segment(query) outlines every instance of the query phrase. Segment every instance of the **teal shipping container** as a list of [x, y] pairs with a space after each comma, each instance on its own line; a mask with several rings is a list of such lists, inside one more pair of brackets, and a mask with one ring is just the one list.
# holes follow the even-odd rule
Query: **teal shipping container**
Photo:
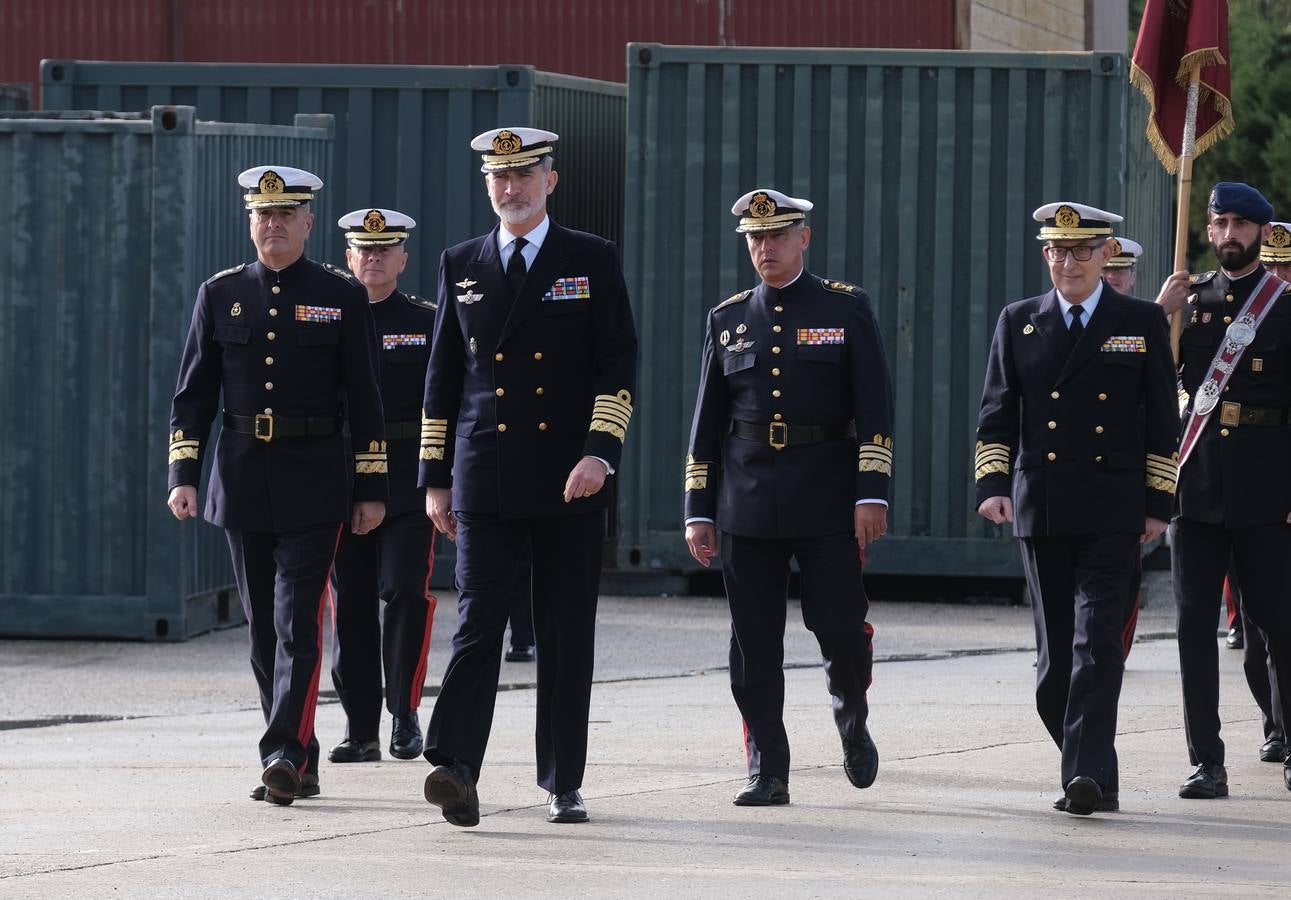
[[[333, 176], [328, 188], [338, 211], [378, 206], [401, 210], [419, 221], [407, 245], [411, 257], [400, 284], [415, 292], [434, 295], [441, 250], [490, 229], [495, 222], [479, 170], [479, 154], [468, 148], [472, 136], [500, 125], [539, 126], [562, 135], [556, 163], [563, 176], [551, 202], [552, 216], [563, 224], [622, 241], [626, 89], [623, 84], [541, 72], [526, 66], [396, 66], [206, 63], [153, 63], [47, 60], [41, 63], [41, 96], [44, 109], [144, 110], [157, 103], [194, 105], [201, 119], [288, 125], [298, 113], [328, 113], [336, 118]], [[344, 265], [344, 241], [333, 220], [319, 222], [325, 259]]]
[[1142, 137], [1147, 107], [1128, 83], [1126, 58], [1108, 53], [1002, 53], [689, 47], [629, 44], [625, 268], [642, 342], [640, 390], [620, 487], [620, 563], [638, 570], [686, 571], [695, 568], [682, 539], [682, 470], [697, 384], [704, 319], [711, 306], [758, 281], [729, 210], [736, 197], [758, 186], [814, 201], [807, 266], [819, 275], [863, 285], [875, 302], [896, 392], [895, 465], [888, 535], [866, 551], [869, 572], [961, 576], [1017, 576], [1021, 563], [1016, 545], [976, 514], [973, 475], [974, 436], [985, 362], [995, 322], [1004, 304], [1049, 289], [1030, 212], [1045, 201], [1074, 200], [1123, 213], [1125, 234], [1145, 245], [1137, 289], [1151, 297], [1169, 269], [1172, 221], [1171, 183]]
[[[253, 255], [237, 172], [268, 161], [330, 175], [333, 122], [327, 115], [301, 115], [291, 126], [198, 122], [192, 106], [157, 106], [143, 114], [51, 113], [0, 115], [0, 216], [13, 223], [0, 264], [0, 465], [0, 636], [180, 640], [241, 617], [223, 532], [200, 520], [178, 523], [166, 508], [167, 427], [179, 360], [197, 289], [205, 277]], [[336, 214], [324, 190], [315, 209], [320, 217]]]

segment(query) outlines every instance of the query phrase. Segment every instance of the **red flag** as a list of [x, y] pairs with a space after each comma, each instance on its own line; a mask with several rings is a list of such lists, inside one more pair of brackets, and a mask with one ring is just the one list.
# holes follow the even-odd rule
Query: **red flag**
[[1131, 64], [1131, 82], [1144, 93], [1152, 109], [1147, 130], [1148, 140], [1168, 171], [1175, 173], [1181, 153], [1189, 81], [1193, 70], [1201, 70], [1194, 155], [1199, 155], [1234, 129], [1231, 105], [1227, 0], [1146, 0]]

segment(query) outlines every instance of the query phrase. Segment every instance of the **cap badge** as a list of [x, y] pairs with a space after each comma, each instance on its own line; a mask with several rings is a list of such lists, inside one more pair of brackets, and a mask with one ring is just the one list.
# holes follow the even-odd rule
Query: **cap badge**
[[1268, 243], [1269, 247], [1280, 248], [1285, 248], [1291, 246], [1291, 231], [1281, 225], [1277, 225], [1272, 230]]
[[260, 194], [278, 194], [283, 192], [285, 188], [285, 183], [281, 177], [274, 171], [268, 169], [260, 178], [258, 184]]
[[1065, 228], [1073, 228], [1078, 227], [1081, 219], [1079, 214], [1072, 207], [1064, 205], [1057, 210], [1055, 216], [1055, 223], [1058, 227]]
[[777, 207], [776, 203], [766, 193], [760, 192], [754, 195], [750, 203], [749, 210], [753, 218], [767, 218], [775, 215]]
[[1116, 256], [1122, 254], [1123, 248], [1119, 240], [1113, 237], [1110, 241], [1110, 244], [1112, 252], [1112, 256]]
[[240, 316], [242, 312], [240, 302], [235, 302], [232, 307], [230, 311], [230, 315], [234, 317]]
[[363, 226], [366, 232], [371, 233], [375, 233], [383, 231], [386, 226], [386, 220], [383, 214], [379, 210], [373, 209], [366, 214], [363, 221]]
[[503, 129], [492, 139], [492, 147], [495, 154], [502, 155], [509, 155], [520, 151], [523, 147], [523, 143], [519, 136], [508, 130]]

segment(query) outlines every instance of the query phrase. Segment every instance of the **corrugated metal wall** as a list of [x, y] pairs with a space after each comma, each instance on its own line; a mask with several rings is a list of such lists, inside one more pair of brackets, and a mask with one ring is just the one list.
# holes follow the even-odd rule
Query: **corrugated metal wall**
[[218, 267], [253, 256], [240, 194], [228, 174], [266, 158], [329, 173], [331, 127], [298, 128], [195, 123], [192, 108], [163, 107], [144, 117], [81, 119], [46, 114], [43, 119], [0, 117], [0, 214], [24, 226], [12, 230], [0, 262], [0, 438], [0, 603], [0, 635], [183, 638], [217, 623], [219, 604], [202, 595], [228, 588], [233, 583], [223, 534], [203, 522], [175, 523], [165, 506], [166, 424], [183, 342], [198, 285]]
[[0, 6], [0, 80], [33, 81], [41, 58], [226, 62], [434, 65], [529, 65], [540, 69], [615, 81], [625, 79], [624, 49], [629, 40], [677, 44], [954, 48], [956, 0], [817, 0], [807, 9], [777, 0], [550, 0], [541, 3], [510, 0], [276, 0], [116, 0], [110, 3], [86, 3], [81, 0], [8, 0]]
[[[337, 126], [333, 176], [323, 193], [340, 212], [372, 205], [400, 209], [419, 221], [408, 245], [410, 260], [402, 282], [412, 291], [434, 293], [438, 256], [445, 247], [488, 230], [495, 222], [480, 175], [478, 154], [468, 149], [470, 139], [477, 133], [502, 124], [549, 126], [564, 138], [556, 163], [565, 176], [552, 199], [552, 215], [568, 226], [591, 230], [619, 242], [622, 234], [622, 203], [609, 204], [606, 198], [621, 198], [626, 106], [624, 85], [535, 72], [527, 67], [476, 67], [260, 65], [83, 62], [52, 59], [41, 66], [45, 108], [139, 110], [161, 102], [194, 105], [202, 119], [287, 124], [299, 113], [334, 114]], [[344, 264], [344, 243], [334, 218], [320, 221], [325, 239], [319, 249], [329, 261]]]
[[998, 575], [1019, 572], [1018, 551], [976, 515], [971, 462], [984, 365], [995, 320], [1004, 304], [1048, 289], [1030, 211], [1047, 200], [1070, 199], [1130, 213], [1130, 226], [1151, 260], [1168, 259], [1170, 213], [1168, 177], [1144, 155], [1129, 181], [1129, 148], [1142, 144], [1141, 120], [1129, 127], [1130, 91], [1125, 58], [1108, 54], [1024, 54], [687, 48], [633, 45], [630, 49], [625, 265], [643, 344], [640, 399], [623, 468], [621, 556], [628, 566], [692, 567], [681, 537], [681, 471], [696, 388], [703, 324], [709, 307], [757, 280], [728, 209], [736, 197], [758, 185], [814, 200], [810, 270], [865, 286], [876, 302], [896, 390], [895, 465], [890, 534], [868, 554], [871, 572]]

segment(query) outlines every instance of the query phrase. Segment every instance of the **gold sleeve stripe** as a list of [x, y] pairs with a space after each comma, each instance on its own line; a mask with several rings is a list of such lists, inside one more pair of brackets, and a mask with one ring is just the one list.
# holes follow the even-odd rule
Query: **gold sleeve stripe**
[[975, 480], [980, 480], [989, 475], [998, 474], [1009, 475], [1011, 468], [1011, 449], [1008, 445], [1001, 443], [985, 443], [979, 441], [976, 447], [975, 466]]
[[615, 395], [604, 394], [595, 396], [592, 420], [589, 427], [590, 431], [609, 433], [623, 442], [632, 412], [631, 394], [626, 390], [621, 390]]
[[168, 464], [172, 464], [184, 460], [197, 460], [199, 457], [199, 449], [195, 444], [194, 446], [172, 447], [169, 452]]
[[369, 474], [384, 474], [388, 473], [388, 463], [384, 458], [378, 461], [376, 460], [356, 460], [356, 465], [355, 472], [360, 475]]
[[706, 476], [690, 476], [685, 479], [685, 491], [698, 491], [707, 489], [707, 480]]
[[1176, 491], [1176, 480], [1164, 478], [1156, 476], [1149, 472], [1146, 476], [1146, 486], [1152, 489], [1173, 495]]
[[420, 451], [420, 460], [443, 460], [445, 451], [443, 447], [422, 447]]
[[1008, 475], [1010, 471], [1010, 467], [1008, 462], [989, 462], [976, 467], [975, 474], [975, 480], [980, 480], [985, 477], [992, 474], [999, 474]]

